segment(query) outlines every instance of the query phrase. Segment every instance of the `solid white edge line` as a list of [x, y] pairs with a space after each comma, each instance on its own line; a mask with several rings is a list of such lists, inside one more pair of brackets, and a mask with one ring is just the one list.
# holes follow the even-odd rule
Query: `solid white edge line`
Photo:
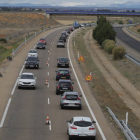
[[4, 122], [8, 111], [8, 109], [10, 105], [12, 99], [10, 97], [9, 100], [5, 109], [2, 119], [0, 124], [0, 128], [3, 127]]
[[49, 82], [48, 85], [47, 87], [49, 87]]
[[48, 74], [49, 76], [49, 71]]
[[76, 73], [72, 63], [69, 51], [69, 42], [72, 35], [73, 34], [76, 32], [74, 31], [69, 37], [68, 39], [67, 46], [68, 55], [71, 65], [73, 71], [77, 81], [79, 87], [83, 96], [87, 106], [91, 114], [91, 116], [92, 116], [94, 121], [96, 121], [96, 125], [103, 139], [104, 140], [106, 140], [105, 135], [104, 135], [102, 130], [93, 112], [89, 104], [84, 92], [82, 88]]
[[51, 125], [51, 120], [50, 119], [49, 124], [50, 122], [49, 127], [50, 132], [52, 130]]

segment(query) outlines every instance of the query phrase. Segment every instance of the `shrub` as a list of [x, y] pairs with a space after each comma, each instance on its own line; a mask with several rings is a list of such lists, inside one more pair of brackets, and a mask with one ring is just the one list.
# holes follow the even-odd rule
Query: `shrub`
[[109, 40], [110, 39], [107, 39], [103, 41], [102, 46], [101, 44], [102, 49], [104, 49], [105, 45]]
[[112, 52], [113, 52], [113, 59], [115, 60], [119, 59], [122, 59], [125, 53], [125, 51], [124, 47], [120, 46], [116, 47], [115, 47]]
[[140, 29], [138, 29], [137, 32], [140, 32]]
[[7, 40], [4, 38], [0, 38], [0, 41], [4, 43], [7, 43]]
[[121, 20], [120, 19], [119, 24], [123, 24], [123, 21]]
[[115, 42], [112, 40], [108, 40], [105, 44], [104, 48], [106, 52], [109, 52], [107, 53], [112, 54], [112, 50], [115, 48]]
[[1, 46], [0, 47], [0, 53], [1, 53], [7, 50], [5, 47]]

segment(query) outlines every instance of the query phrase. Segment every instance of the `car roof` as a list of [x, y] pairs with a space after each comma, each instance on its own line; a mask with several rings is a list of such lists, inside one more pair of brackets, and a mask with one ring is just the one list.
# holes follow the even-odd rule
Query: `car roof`
[[23, 73], [20, 75], [35, 75], [32, 73]]
[[64, 79], [60, 79], [59, 82], [71, 82], [71, 80]]
[[60, 70], [65, 70], [69, 71], [69, 69], [67, 69], [63, 68], [65, 69], [61, 68], [59, 70], [58, 68], [58, 72]]
[[59, 57], [59, 59], [63, 58], [67, 58], [68, 59], [67, 57]]
[[75, 116], [77, 117], [73, 117], [74, 121], [87, 121], [91, 122], [91, 118], [89, 117]]
[[64, 94], [69, 95], [78, 95], [78, 92], [64, 92]]

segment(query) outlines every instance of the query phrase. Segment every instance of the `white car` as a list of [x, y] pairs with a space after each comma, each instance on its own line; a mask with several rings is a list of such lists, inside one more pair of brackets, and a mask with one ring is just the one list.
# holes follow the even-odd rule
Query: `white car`
[[30, 87], [31, 88], [35, 89], [36, 85], [36, 76], [35, 78], [33, 73], [22, 73], [20, 77], [18, 77], [18, 89], [25, 87], [26, 88]]
[[96, 130], [94, 125], [92, 124], [97, 122], [94, 121], [92, 122], [90, 117], [73, 117], [70, 121], [66, 121], [68, 122], [68, 127], [67, 132], [69, 136], [69, 140], [71, 140], [73, 138], [77, 138], [82, 137], [92, 139], [90, 140], [95, 140], [96, 136]]
[[38, 53], [35, 49], [31, 49], [28, 53], [28, 57], [38, 57]]

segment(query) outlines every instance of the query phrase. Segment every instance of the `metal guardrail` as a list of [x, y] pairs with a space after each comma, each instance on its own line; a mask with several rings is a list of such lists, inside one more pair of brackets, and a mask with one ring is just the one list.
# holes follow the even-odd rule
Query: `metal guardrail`
[[33, 35], [28, 39], [26, 40], [21, 44], [14, 50], [13, 51], [13, 58], [14, 56], [19, 49], [25, 44], [27, 43], [25, 42], [27, 42], [37, 35], [45, 31], [55, 28], [66, 26], [69, 26], [67, 25], [60, 25], [56, 26], [42, 30], [38, 32]]
[[[140, 35], [137, 34], [133, 32], [127, 28], [126, 29], [127, 31], [138, 37], [140, 37]], [[136, 24], [137, 25], [140, 23]]]
[[136, 138], [136, 137], [133, 133], [131, 129], [129, 129], [125, 122], [126, 121], [121, 120], [123, 121], [119, 121], [117, 118], [117, 115], [113, 113], [111, 109], [108, 107], [106, 107], [107, 110], [114, 120], [118, 125], [120, 129], [121, 129], [125, 136], [127, 140], [140, 140], [139, 138]]

